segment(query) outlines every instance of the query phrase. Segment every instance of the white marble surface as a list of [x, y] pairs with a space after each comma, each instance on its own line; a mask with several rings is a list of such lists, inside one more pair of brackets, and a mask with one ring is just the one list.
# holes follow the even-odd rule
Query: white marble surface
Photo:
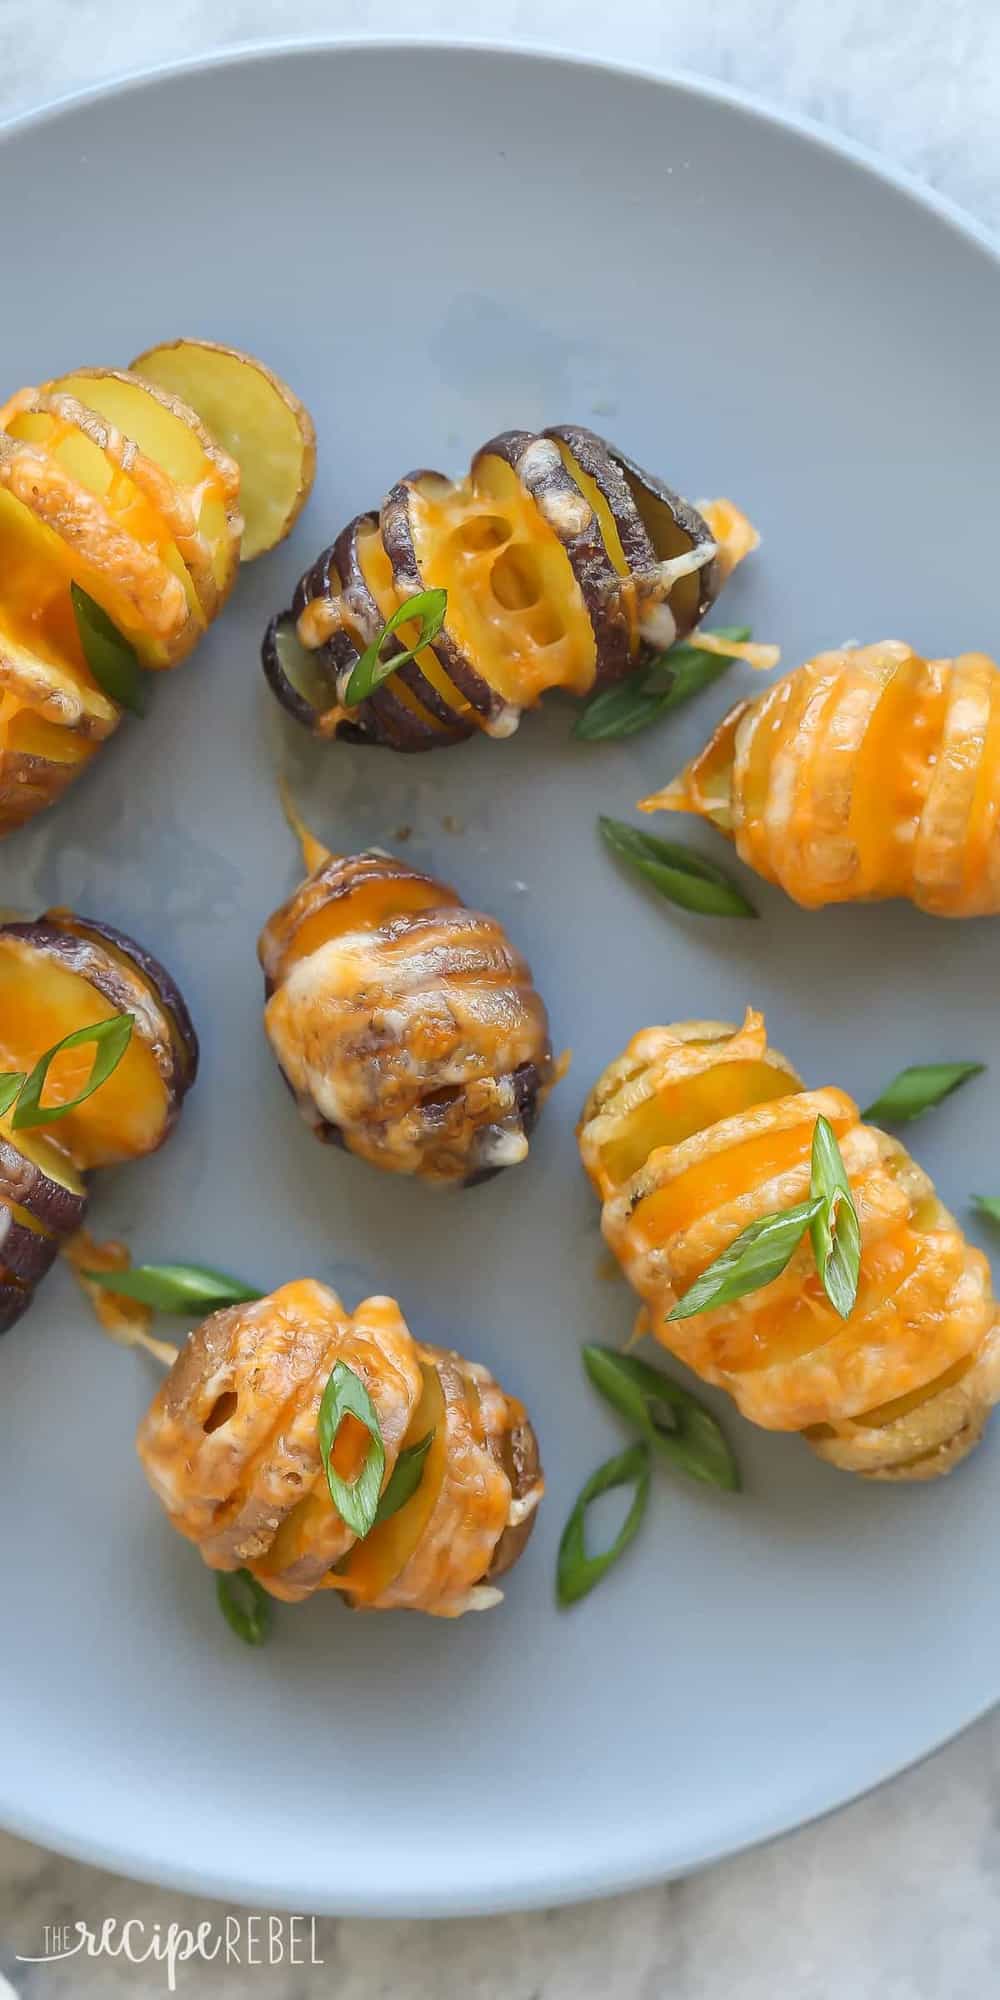
[[[832, 1819], [691, 1880], [601, 1904], [537, 1915], [450, 1924], [319, 1922], [316, 1942], [323, 1969], [180, 1966], [179, 1993], [299, 2000], [320, 1993], [342, 2000], [606, 2000], [992, 2000], [1000, 1991], [1000, 1717], [993, 1717], [917, 1770]], [[730, 0], [614, 0], [491, 0], [491, 6], [340, 0], [275, 0], [182, 0], [137, 7], [129, 0], [0, 0], [0, 118], [102, 77], [210, 48], [282, 35], [460, 31], [468, 37], [532, 40], [705, 72], [820, 118], [907, 166], [1000, 231], [1000, 5], [991, 0]], [[164, 1968], [138, 1969], [120, 1958], [29, 1967], [16, 1957], [42, 1953], [45, 1925], [140, 1918], [147, 1927], [220, 1918], [220, 1912], [80, 1866], [0, 1835], [0, 2000], [95, 2000], [101, 1995], [166, 1993]]]

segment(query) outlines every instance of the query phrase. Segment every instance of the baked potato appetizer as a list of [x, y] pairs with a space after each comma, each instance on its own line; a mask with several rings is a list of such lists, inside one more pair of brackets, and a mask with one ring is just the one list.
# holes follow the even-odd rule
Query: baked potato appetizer
[[[769, 1047], [761, 1014], [749, 1011], [741, 1029], [706, 1020], [641, 1031], [599, 1080], [585, 1108], [578, 1136], [584, 1166], [603, 1204], [602, 1225], [607, 1242], [644, 1303], [641, 1326], [704, 1378], [727, 1389], [746, 1418], [769, 1429], [801, 1432], [818, 1455], [840, 1467], [877, 1479], [923, 1480], [947, 1471], [974, 1446], [1000, 1393], [1000, 1329], [986, 1258], [968, 1244], [928, 1179], [897, 1140], [861, 1122], [856, 1104], [838, 1088], [807, 1090], [785, 1058]], [[833, 1309], [812, 1263], [806, 1236], [781, 1275], [751, 1294], [678, 1320], [667, 1315], [700, 1275], [752, 1222], [800, 1202], [809, 1194], [811, 1145], [817, 1118], [827, 1118], [838, 1139], [861, 1229], [860, 1278], [855, 1306], [846, 1321]]]
[[[315, 733], [415, 752], [462, 740], [479, 731], [498, 738], [512, 733], [523, 711], [555, 687], [582, 696], [621, 679], [643, 660], [695, 630], [735, 562], [756, 545], [756, 533], [729, 501], [709, 502], [695, 508], [604, 440], [584, 428], [564, 425], [539, 434], [510, 430], [484, 444], [462, 481], [429, 471], [412, 472], [394, 486], [379, 512], [358, 516], [301, 578], [290, 610], [271, 621], [263, 645], [264, 672], [282, 705]], [[385, 642], [383, 658], [401, 657], [400, 667], [352, 707], [347, 686], [361, 656], [410, 598], [440, 588], [448, 593], [444, 626], [413, 658], [401, 658], [422, 636], [414, 621], [404, 621]]]
[[391, 1172], [414, 1174], [439, 1185], [472, 1184], [524, 1159], [537, 1115], [555, 1079], [545, 1006], [532, 985], [530, 970], [494, 919], [466, 908], [455, 891], [393, 857], [372, 851], [345, 857], [319, 851], [319, 864], [265, 926], [257, 947], [266, 982], [265, 1026], [274, 1054], [305, 1119], [318, 1135]]
[[[171, 668], [187, 656], [226, 602], [240, 559], [270, 546], [287, 532], [311, 486], [315, 458], [311, 421], [288, 389], [252, 358], [190, 340], [143, 356], [132, 370], [89, 369], [16, 393], [0, 411], [0, 833], [12, 830], [59, 797], [122, 719], [122, 688], [108, 679], [78, 615], [81, 597], [108, 626], [111, 642], [134, 672]], [[161, 356], [183, 353], [184, 371], [161, 364]], [[173, 392], [174, 379], [184, 384], [185, 400]], [[203, 407], [218, 429], [202, 422]], [[223, 424], [222, 388], [228, 400]]]
[[[218, 1311], [194, 1330], [140, 1425], [136, 1444], [147, 1478], [176, 1528], [197, 1545], [206, 1564], [216, 1570], [246, 1569], [275, 1597], [296, 1602], [323, 1588], [337, 1590], [353, 1607], [415, 1609], [446, 1618], [494, 1605], [501, 1596], [495, 1582], [522, 1554], [544, 1486], [535, 1435], [521, 1405], [506, 1395], [486, 1370], [454, 1353], [415, 1342], [394, 1299], [372, 1296], [350, 1314], [332, 1290], [305, 1278], [285, 1285], [267, 1297]], [[333, 1502], [320, 1429], [324, 1393], [337, 1366], [362, 1385], [385, 1458], [371, 1527], [359, 1535]], [[373, 1431], [348, 1411], [334, 1428], [328, 1451], [331, 1467], [350, 1497], [361, 1478]], [[401, 1500], [395, 1474], [409, 1463], [408, 1496]]]
[[85, 1175], [92, 1168], [127, 1162], [156, 1150], [170, 1134], [198, 1068], [198, 1042], [183, 998], [167, 971], [142, 946], [112, 927], [53, 908], [36, 921], [0, 924], [0, 1074], [28, 1075], [43, 1056], [70, 1035], [122, 1015], [132, 1016], [132, 1031], [123, 1055], [97, 1090], [53, 1120], [51, 1109], [72, 1104], [87, 1082], [95, 1052], [90, 1042], [59, 1051], [49, 1065], [43, 1090], [47, 1123], [25, 1127], [18, 1124], [16, 1098], [0, 1118], [0, 1331], [21, 1316], [58, 1252], [82, 1226], [87, 1206]]
[[843, 901], [906, 898], [934, 916], [961, 917], [1000, 913], [1000, 670], [983, 653], [926, 661], [899, 641], [827, 652], [773, 683], [761, 696], [730, 709], [704, 750], [669, 786], [640, 802], [641, 810], [694, 812], [727, 832], [743, 860], [807, 909]]

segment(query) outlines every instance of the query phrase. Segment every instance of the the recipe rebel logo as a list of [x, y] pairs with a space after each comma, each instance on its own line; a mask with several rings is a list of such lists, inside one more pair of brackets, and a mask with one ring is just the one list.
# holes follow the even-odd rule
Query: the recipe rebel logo
[[[193, 1926], [171, 1922], [166, 1924], [104, 1917], [96, 1927], [82, 1920], [69, 1924], [44, 1926], [41, 1953], [17, 1953], [18, 1965], [53, 1964], [76, 1957], [122, 1959], [134, 1966], [161, 1966], [167, 1992], [178, 1992], [183, 1968], [211, 1964], [242, 1969], [321, 1966], [325, 1963], [318, 1949], [316, 1917], [240, 1912], [202, 1921]], [[16, 1990], [0, 1976], [0, 2000], [10, 1993], [17, 2000]]]

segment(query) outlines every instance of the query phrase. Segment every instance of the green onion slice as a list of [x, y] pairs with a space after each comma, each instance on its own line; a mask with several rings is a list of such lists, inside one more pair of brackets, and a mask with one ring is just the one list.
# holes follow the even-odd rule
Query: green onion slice
[[[575, 719], [573, 734], [580, 740], [596, 742], [621, 739], [638, 733], [712, 683], [731, 668], [733, 659], [681, 643], [638, 668], [625, 680], [594, 695]], [[750, 627], [719, 628], [711, 637], [740, 645], [751, 638]]]
[[818, 1116], [814, 1130], [811, 1161], [811, 1195], [822, 1203], [809, 1225], [816, 1266], [828, 1298], [842, 1319], [849, 1318], [856, 1300], [861, 1262], [861, 1234], [858, 1216], [839, 1145], [832, 1127], [826, 1117]]
[[[343, 701], [346, 706], [355, 706], [368, 697], [380, 684], [412, 659], [425, 647], [431, 644], [441, 631], [446, 614], [447, 592], [442, 588], [435, 588], [410, 596], [395, 611], [355, 665], [344, 690]], [[420, 630], [413, 645], [386, 658], [381, 657], [383, 644], [402, 625], [415, 619], [420, 620]]]
[[[618, 1560], [638, 1533], [647, 1507], [650, 1484], [650, 1454], [648, 1445], [644, 1442], [635, 1444], [603, 1463], [586, 1482], [573, 1508], [560, 1541], [557, 1559], [557, 1600], [564, 1608], [586, 1596]], [[585, 1518], [587, 1508], [594, 1499], [615, 1488], [634, 1484], [635, 1494], [624, 1523], [609, 1548], [598, 1555], [588, 1555], [585, 1543]]]
[[263, 1296], [258, 1289], [246, 1286], [242, 1281], [210, 1267], [169, 1263], [131, 1266], [119, 1272], [82, 1271], [80, 1275], [113, 1293], [133, 1299], [158, 1311], [177, 1314], [208, 1313], [229, 1305], [253, 1301]]
[[957, 1062], [911, 1066], [903, 1069], [861, 1114], [864, 1120], [877, 1123], [899, 1124], [918, 1118], [972, 1078], [984, 1072], [986, 1065], [979, 1062]]
[[687, 1319], [695, 1314], [731, 1302], [768, 1284], [785, 1269], [807, 1229], [822, 1206], [822, 1197], [816, 1197], [786, 1210], [770, 1214], [749, 1225], [703, 1272], [669, 1313], [668, 1320]]
[[[385, 1452], [379, 1417], [368, 1391], [358, 1375], [343, 1362], [336, 1361], [330, 1374], [319, 1409], [318, 1430], [321, 1455], [333, 1504], [345, 1523], [359, 1539], [367, 1535], [374, 1525], [378, 1510], [385, 1464]], [[348, 1413], [358, 1419], [368, 1431], [371, 1440], [360, 1472], [352, 1483], [342, 1480], [332, 1465], [332, 1455], [340, 1423]]]
[[589, 1345], [583, 1348], [584, 1367], [591, 1382], [612, 1406], [640, 1431], [650, 1446], [674, 1468], [699, 1481], [726, 1490], [739, 1490], [740, 1480], [736, 1462], [716, 1419], [690, 1391], [655, 1367], [631, 1355], [607, 1346]]
[[377, 1507], [373, 1526], [377, 1526], [397, 1513], [418, 1490], [423, 1476], [424, 1462], [434, 1438], [433, 1428], [422, 1439], [401, 1451]]
[[[53, 1123], [78, 1107], [107, 1081], [124, 1055], [132, 1035], [134, 1015], [125, 1013], [112, 1016], [96, 1024], [73, 1031], [42, 1055], [21, 1088], [11, 1123], [13, 1131]], [[65, 1103], [42, 1108], [40, 1101], [50, 1065], [59, 1052], [93, 1042], [96, 1051], [89, 1079], [77, 1096]]]
[[145, 714], [146, 691], [140, 662], [134, 648], [118, 630], [101, 606], [74, 581], [71, 585], [71, 598], [78, 632], [87, 665], [95, 680], [111, 700], [138, 716]]
[[218, 1604], [230, 1627], [245, 1644], [255, 1646], [263, 1645], [269, 1633], [273, 1614], [273, 1602], [256, 1578], [244, 1568], [233, 1572], [224, 1572], [217, 1575], [216, 1586]]
[[611, 851], [633, 868], [664, 897], [687, 911], [702, 915], [750, 918], [757, 917], [757, 910], [721, 867], [688, 847], [653, 836], [625, 822], [601, 816], [598, 823], [602, 837]]

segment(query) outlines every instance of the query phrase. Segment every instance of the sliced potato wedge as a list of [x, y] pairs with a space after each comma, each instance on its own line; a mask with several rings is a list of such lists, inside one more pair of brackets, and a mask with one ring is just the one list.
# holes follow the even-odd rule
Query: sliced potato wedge
[[87, 1189], [73, 1162], [40, 1132], [31, 1130], [12, 1132], [10, 1112], [0, 1120], [0, 1200], [15, 1205], [20, 1212], [61, 1238], [70, 1234], [82, 1225], [87, 1209]]
[[131, 365], [131, 371], [189, 405], [240, 467], [243, 522], [242, 560], [249, 561], [268, 551], [287, 536], [311, 492], [315, 470], [315, 429], [309, 413], [287, 385], [261, 362], [235, 349], [207, 341], [184, 339], [146, 350]]
[[128, 372], [105, 369], [81, 370], [47, 385], [47, 394], [72, 397], [106, 421], [136, 446], [141, 457], [135, 472], [157, 503], [190, 573], [206, 619], [216, 616], [231, 590], [239, 564], [242, 519], [239, 508], [240, 473], [236, 462], [214, 441], [196, 413], [180, 399]]
[[119, 723], [120, 711], [94, 682], [84, 661], [70, 601], [69, 578], [58, 539], [7, 493], [0, 490], [0, 685], [0, 835], [18, 827], [57, 800]]
[[[44, 564], [43, 601], [63, 594], [65, 620], [73, 618], [68, 586], [74, 580], [98, 603], [134, 647], [144, 665], [154, 669], [176, 665], [192, 648], [206, 627], [189, 575], [174, 544], [134, 483], [114, 470], [99, 445], [73, 424], [61, 436], [50, 413], [29, 411], [9, 415], [0, 434], [0, 487], [44, 534], [48, 556]], [[11, 591], [23, 600], [28, 594], [23, 579], [10, 578]], [[4, 568], [5, 597], [10, 573]]]
[[0, 701], [0, 836], [25, 824], [44, 808], [56, 802], [89, 762], [98, 746], [96, 740], [87, 744], [78, 734], [48, 721], [26, 708], [5, 719]]

